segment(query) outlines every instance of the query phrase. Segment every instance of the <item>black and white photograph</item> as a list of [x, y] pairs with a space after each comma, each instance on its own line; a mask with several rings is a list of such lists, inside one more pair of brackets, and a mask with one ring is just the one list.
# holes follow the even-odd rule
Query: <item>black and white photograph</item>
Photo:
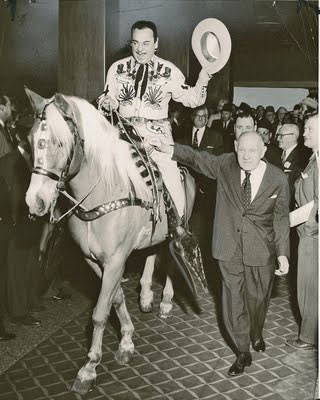
[[319, 49], [319, 2], [308, 0], [0, 0], [0, 400], [320, 400], [318, 344], [319, 286], [319, 242], [318, 238], [319, 142], [318, 95]]

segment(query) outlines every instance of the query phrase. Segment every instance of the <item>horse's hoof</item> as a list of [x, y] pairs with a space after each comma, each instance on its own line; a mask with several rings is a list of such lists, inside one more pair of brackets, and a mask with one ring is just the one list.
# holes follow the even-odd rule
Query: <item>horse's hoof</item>
[[85, 395], [91, 391], [92, 391], [95, 385], [95, 379], [83, 381], [83, 382], [78, 378], [76, 378], [76, 380], [74, 382], [71, 390], [81, 395]]
[[151, 304], [145, 305], [140, 304], [140, 308], [141, 312], [145, 313], [149, 313], [153, 311], [153, 303], [149, 303]]
[[159, 314], [158, 314], [161, 319], [167, 319], [172, 317], [173, 316], [172, 309], [173, 308], [172, 304], [168, 304], [162, 303], [159, 308]]
[[174, 314], [170, 311], [168, 312], [160, 310], [159, 309], [159, 314], [158, 314], [161, 319], [167, 319], [172, 317], [173, 315]]
[[121, 365], [124, 365], [129, 364], [133, 357], [133, 351], [123, 351], [117, 350], [119, 351], [116, 351], [114, 358], [117, 363]]

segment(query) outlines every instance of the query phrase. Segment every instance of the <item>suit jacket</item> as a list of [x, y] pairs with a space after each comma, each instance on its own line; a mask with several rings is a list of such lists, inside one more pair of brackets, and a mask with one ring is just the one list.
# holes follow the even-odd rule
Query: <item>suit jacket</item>
[[210, 178], [217, 179], [217, 195], [212, 247], [213, 255], [217, 260], [230, 261], [238, 245], [242, 244], [243, 262], [249, 266], [261, 266], [273, 264], [279, 255], [289, 256], [289, 191], [287, 179], [281, 170], [271, 164], [267, 163], [267, 167], [257, 194], [247, 209], [244, 209], [241, 198], [241, 191], [240, 168], [234, 153], [216, 156], [203, 152], [198, 152], [187, 146], [175, 145], [173, 159], [189, 166]]
[[10, 143], [8, 136], [8, 134], [4, 127], [0, 124], [0, 158], [12, 150], [12, 146]]
[[0, 227], [3, 236], [5, 230], [14, 226], [15, 233], [19, 236], [20, 239], [27, 242], [33, 238], [33, 228], [37, 225], [28, 218], [29, 211], [25, 201], [25, 197], [30, 181], [31, 173], [25, 160], [19, 150], [15, 149], [0, 158], [0, 190], [1, 194], [0, 211]]
[[215, 120], [212, 124], [212, 128], [216, 130], [222, 134], [224, 150], [223, 152], [227, 153], [235, 151], [234, 150], [234, 142], [235, 138], [234, 129], [234, 122], [230, 120], [228, 125], [226, 129], [223, 127], [223, 122], [220, 118], [219, 120]]
[[[198, 151], [205, 151], [211, 154], [215, 155], [219, 155], [223, 153], [223, 142], [222, 135], [218, 132], [212, 128], [206, 127], [201, 141], [199, 145]], [[202, 193], [206, 193], [211, 195], [214, 193], [215, 185], [212, 180], [203, 175], [191, 170], [190, 172], [196, 181], [197, 187]], [[192, 128], [193, 126], [189, 124], [185, 129], [184, 137], [180, 139], [179, 143], [187, 145], [192, 147]]]
[[297, 145], [285, 160], [281, 166], [282, 170], [284, 171], [287, 176], [289, 185], [291, 199], [290, 204], [291, 211], [294, 207], [294, 194], [295, 190], [294, 185], [296, 180], [301, 176], [301, 172], [304, 170], [312, 153], [312, 151], [303, 145]]
[[271, 143], [267, 145], [266, 144], [267, 149], [264, 156], [265, 160], [281, 169], [282, 169], [281, 155], [282, 153], [278, 146], [275, 145]]

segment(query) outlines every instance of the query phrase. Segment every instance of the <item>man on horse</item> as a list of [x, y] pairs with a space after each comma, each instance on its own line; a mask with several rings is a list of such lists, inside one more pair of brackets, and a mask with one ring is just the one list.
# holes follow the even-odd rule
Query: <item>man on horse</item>
[[[196, 86], [192, 87], [185, 84], [185, 78], [181, 71], [172, 63], [155, 55], [159, 42], [156, 25], [150, 21], [138, 21], [131, 27], [131, 40], [132, 56], [120, 60], [111, 65], [107, 75], [104, 93], [99, 99], [99, 106], [109, 111], [118, 110], [119, 114], [132, 124], [135, 130], [142, 138], [157, 134], [173, 145], [171, 127], [168, 117], [168, 104], [171, 99], [193, 108], [205, 103], [207, 92], [207, 86], [211, 76], [205, 69], [201, 70]], [[180, 219], [184, 213], [184, 194], [179, 171], [176, 162], [172, 160], [165, 154], [154, 151], [150, 148], [150, 157], [158, 166], [165, 184], [176, 207]]]

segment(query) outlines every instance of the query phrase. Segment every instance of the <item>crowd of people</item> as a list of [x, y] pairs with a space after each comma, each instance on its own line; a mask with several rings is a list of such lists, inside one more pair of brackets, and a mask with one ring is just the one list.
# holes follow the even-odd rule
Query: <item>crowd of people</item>
[[[266, 351], [263, 329], [275, 275], [288, 274], [289, 266], [298, 263], [298, 302], [302, 320], [299, 337], [286, 343], [296, 349], [315, 349], [317, 345], [317, 305], [318, 149], [318, 125], [317, 100], [308, 97], [290, 111], [281, 106], [276, 112], [272, 105], [253, 108], [243, 102], [238, 106], [222, 99], [216, 105], [205, 105], [207, 88], [211, 75], [203, 68], [194, 87], [185, 84], [182, 72], [171, 63], [154, 55], [159, 42], [156, 25], [149, 21], [138, 21], [131, 28], [132, 56], [116, 62], [109, 68], [104, 94], [99, 99], [99, 107], [111, 112], [115, 110], [141, 134], [152, 158], [157, 164], [176, 207], [178, 224], [183, 217], [184, 207], [177, 162], [188, 166], [195, 179], [197, 190], [194, 210], [191, 219], [191, 229], [199, 239], [209, 271], [213, 256], [218, 262], [222, 278], [222, 306], [224, 323], [237, 357], [229, 371], [230, 376], [240, 375], [251, 362], [250, 344], [255, 352]], [[15, 338], [3, 326], [3, 317], [7, 312], [15, 322], [27, 325], [38, 325], [42, 322], [32, 315], [39, 302], [39, 283], [41, 276], [39, 250], [45, 221], [29, 219], [24, 197], [31, 176], [30, 163], [29, 127], [17, 119], [15, 135], [6, 129], [12, 119], [13, 105], [7, 96], [0, 96], [0, 174], [1, 196], [0, 222], [1, 242], [1, 289], [0, 341]], [[302, 211], [311, 203], [311, 211], [301, 219], [297, 230], [289, 227], [289, 212], [297, 209]], [[158, 92], [157, 100], [151, 96]], [[192, 108], [191, 114], [184, 106]]]

